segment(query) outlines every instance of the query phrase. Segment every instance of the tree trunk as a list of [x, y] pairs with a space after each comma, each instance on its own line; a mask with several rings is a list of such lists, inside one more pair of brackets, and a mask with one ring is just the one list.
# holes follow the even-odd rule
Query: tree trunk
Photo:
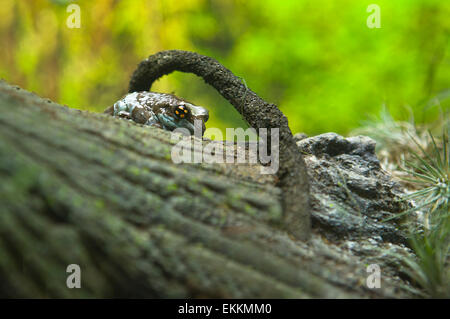
[[[304, 269], [301, 261], [285, 254], [282, 247], [292, 245], [290, 238], [278, 227], [281, 219], [280, 190], [274, 186], [275, 177], [258, 175], [259, 165], [214, 164], [174, 164], [171, 160], [171, 147], [176, 143], [170, 140], [170, 133], [159, 129], [141, 126], [105, 115], [78, 111], [61, 106], [1, 81], [0, 93], [0, 297], [271, 297], [275, 298], [322, 297], [345, 297], [351, 294]], [[68, 289], [66, 282], [69, 274], [66, 270], [70, 264], [79, 264], [81, 271], [81, 289]]]
[[[169, 132], [105, 115], [79, 111], [62, 106], [0, 81], [0, 297], [136, 297], [177, 298], [196, 297], [265, 298], [416, 297], [421, 295], [408, 278], [401, 258], [414, 258], [395, 222], [383, 223], [383, 219], [404, 210], [398, 199], [399, 188], [380, 167], [374, 152], [374, 141], [364, 137], [345, 138], [330, 133], [302, 140], [297, 144], [305, 154], [309, 177], [312, 182], [313, 226], [312, 239], [307, 243], [298, 240], [285, 231], [282, 207], [283, 188], [277, 188], [277, 176], [261, 175], [257, 164], [174, 164], [170, 153], [176, 142]], [[382, 272], [382, 286], [374, 290], [367, 286], [367, 265], [378, 264]], [[67, 267], [74, 264], [81, 268], [81, 288], [68, 288], [75, 274]], [[197, 152], [202, 150], [193, 142], [192, 149]], [[212, 141], [196, 141], [205, 145]]]

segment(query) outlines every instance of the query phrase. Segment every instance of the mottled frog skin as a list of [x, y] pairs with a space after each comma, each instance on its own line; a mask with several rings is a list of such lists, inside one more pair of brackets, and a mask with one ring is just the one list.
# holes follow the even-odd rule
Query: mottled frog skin
[[201, 130], [202, 136], [205, 129], [205, 123], [209, 117], [209, 111], [203, 107], [195, 105], [183, 99], [171, 94], [144, 91], [142, 92], [135, 92], [128, 94], [123, 98], [115, 103], [113, 106], [106, 109], [104, 113], [131, 120], [137, 123], [161, 128], [167, 130], [172, 131], [177, 128], [186, 128], [192, 136], [194, 133], [194, 120], [201, 120]]

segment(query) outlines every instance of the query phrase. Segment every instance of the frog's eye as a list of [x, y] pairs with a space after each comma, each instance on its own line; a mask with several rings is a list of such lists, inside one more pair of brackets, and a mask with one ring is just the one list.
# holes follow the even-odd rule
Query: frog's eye
[[183, 105], [180, 105], [175, 108], [174, 113], [177, 118], [182, 119], [186, 118], [189, 114], [189, 111], [187, 107]]

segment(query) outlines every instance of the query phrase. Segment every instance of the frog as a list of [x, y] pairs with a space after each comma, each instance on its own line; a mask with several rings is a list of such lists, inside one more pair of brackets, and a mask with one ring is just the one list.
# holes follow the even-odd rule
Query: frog
[[195, 121], [200, 121], [202, 137], [205, 130], [205, 124], [209, 118], [209, 111], [204, 107], [193, 104], [173, 94], [148, 91], [131, 92], [126, 95], [104, 111], [104, 113], [117, 117], [129, 120], [141, 124], [159, 128], [170, 131], [180, 128], [187, 129], [183, 131], [193, 136], [195, 132]]

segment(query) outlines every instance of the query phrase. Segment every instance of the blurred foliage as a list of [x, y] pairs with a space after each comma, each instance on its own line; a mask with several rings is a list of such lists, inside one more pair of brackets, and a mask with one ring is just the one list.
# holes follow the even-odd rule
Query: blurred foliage
[[[239, 76], [243, 77], [249, 87], [268, 101], [277, 104], [288, 117], [293, 134], [300, 131], [312, 134], [333, 131], [343, 134], [358, 126], [368, 115], [378, 113], [383, 104], [388, 106], [391, 114], [397, 119], [406, 119], [414, 112], [416, 121], [429, 122], [450, 106], [450, 2], [438, 0], [376, 0], [381, 9], [381, 29], [371, 29], [365, 24], [369, 14], [365, 9], [375, 1], [355, 0], [280, 1], [276, 0], [150, 0], [116, 1], [112, 0], [84, 1], [45, 0], [23, 1], [2, 0], [0, 4], [0, 35], [2, 58], [0, 62], [0, 77], [59, 102], [76, 108], [101, 111], [126, 93], [130, 75], [140, 61], [147, 56], [160, 50], [173, 49], [191, 50], [214, 57]], [[210, 109], [211, 115], [207, 127], [246, 127], [245, 123], [214, 90], [192, 75], [176, 73], [160, 80], [152, 89], [161, 92], [171, 92]], [[70, 14], [66, 11], [68, 3], [78, 3], [81, 8], [81, 29], [67, 28], [66, 21]]]

